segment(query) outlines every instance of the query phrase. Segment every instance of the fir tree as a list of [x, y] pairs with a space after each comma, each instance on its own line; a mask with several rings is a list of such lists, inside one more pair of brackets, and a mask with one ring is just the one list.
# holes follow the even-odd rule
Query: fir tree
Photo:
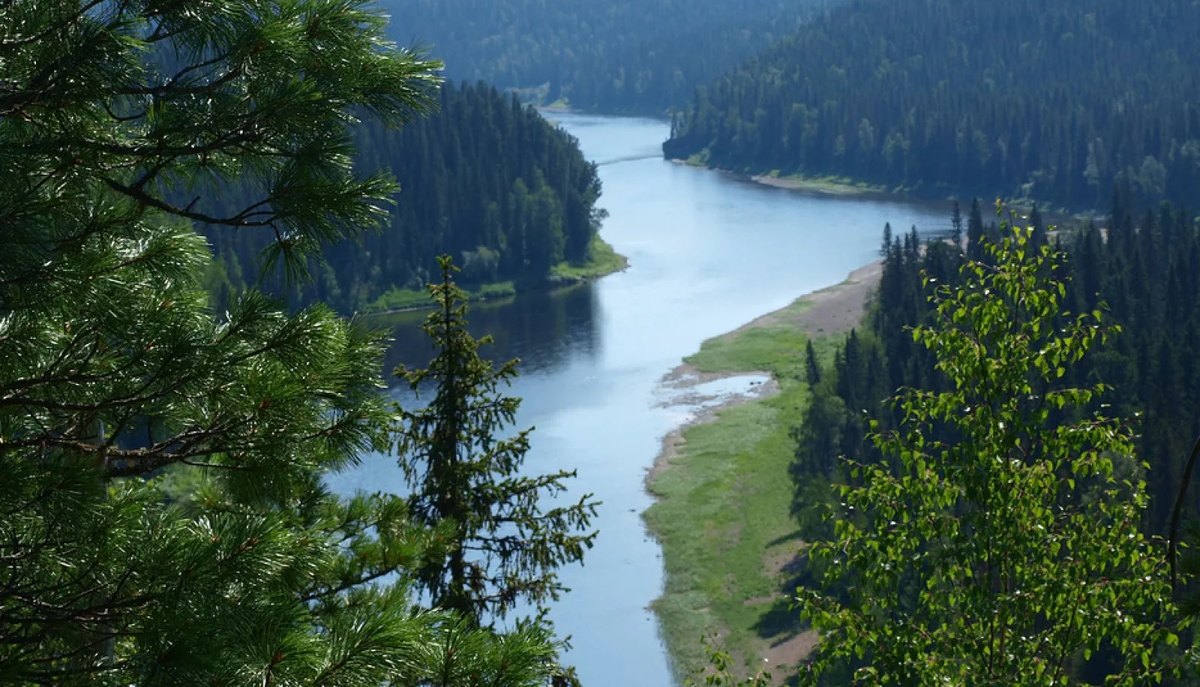
[[982, 246], [982, 240], [984, 236], [985, 230], [981, 209], [979, 203], [978, 198], [973, 198], [968, 219], [967, 240], [967, 255], [972, 259], [977, 259], [983, 255]]
[[1035, 202], [1027, 221], [1032, 233], [1031, 238], [1032, 243], [1035, 247], [1039, 248], [1047, 244], [1047, 228], [1044, 223], [1042, 216]]
[[492, 342], [489, 336], [476, 340], [467, 330], [465, 293], [452, 281], [456, 269], [447, 255], [440, 259], [442, 281], [429, 287], [437, 308], [423, 324], [438, 353], [426, 369], [396, 371], [418, 394], [425, 383], [437, 385], [432, 400], [422, 410], [401, 410], [402, 424], [398, 437], [399, 462], [414, 491], [410, 501], [412, 512], [423, 524], [449, 526], [450, 544], [445, 556], [429, 563], [421, 570], [420, 583], [437, 605], [460, 612], [482, 623], [493, 617], [503, 617], [520, 603], [539, 608], [565, 590], [555, 574], [560, 566], [582, 561], [597, 532], [585, 533], [598, 506], [589, 493], [574, 504], [543, 509], [539, 502], [546, 496], [554, 497], [566, 491], [566, 480], [575, 477], [575, 470], [534, 477], [519, 474], [529, 446], [529, 429], [502, 439], [502, 434], [514, 422], [520, 399], [505, 396], [499, 391], [516, 376], [518, 360], [509, 361], [498, 367], [479, 355], [479, 348]]
[[961, 250], [963, 237], [963, 218], [959, 203], [955, 200], [952, 207], [951, 222], [952, 226], [951, 239], [954, 245]]
[[805, 361], [805, 377], [810, 387], [814, 387], [820, 383], [821, 379], [821, 374], [819, 362], [817, 360], [814, 348], [810, 339], [806, 342]]

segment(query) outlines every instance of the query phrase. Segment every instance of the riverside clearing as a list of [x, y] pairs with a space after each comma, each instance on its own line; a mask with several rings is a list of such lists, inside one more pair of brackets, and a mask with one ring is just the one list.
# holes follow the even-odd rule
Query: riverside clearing
[[662, 545], [666, 577], [664, 594], [654, 602], [677, 675], [688, 678], [706, 666], [701, 637], [715, 637], [748, 672], [763, 667], [772, 673], [775, 684], [781, 684], [815, 645], [816, 637], [800, 625], [798, 614], [789, 607], [801, 542], [789, 514], [792, 489], [788, 468], [796, 448], [790, 432], [799, 422], [809, 394], [802, 372], [804, 347], [810, 338], [821, 357], [828, 358], [840, 336], [858, 325], [881, 276], [881, 264], [873, 263], [856, 270], [842, 283], [806, 295], [735, 330], [704, 342], [700, 351], [663, 378], [664, 405], [683, 404], [695, 409], [684, 425], [667, 434], [645, 484], [658, 501], [644, 514], [649, 528]]

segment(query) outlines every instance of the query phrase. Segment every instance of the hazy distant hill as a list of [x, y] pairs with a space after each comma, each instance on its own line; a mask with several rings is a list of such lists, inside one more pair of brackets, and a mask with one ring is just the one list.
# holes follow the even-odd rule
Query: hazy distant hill
[[392, 14], [392, 36], [404, 45], [417, 40], [434, 46], [434, 54], [446, 61], [448, 77], [459, 79], [481, 79], [503, 88], [536, 88], [547, 104], [566, 97], [572, 106], [593, 111], [663, 113], [672, 105], [686, 102], [696, 84], [705, 83], [796, 29], [806, 10], [824, 0], [380, 0]]
[[879, 184], [948, 192], [1033, 196], [1072, 206], [1106, 204], [1114, 182], [1128, 184], [1134, 196], [1146, 200], [1169, 199], [1195, 205], [1200, 186], [1200, 39], [1200, 8], [1194, 0], [854, 0], [832, 9], [759, 57], [749, 60], [696, 95], [664, 149], [669, 157], [693, 158], [721, 168], [819, 175], [841, 175]]

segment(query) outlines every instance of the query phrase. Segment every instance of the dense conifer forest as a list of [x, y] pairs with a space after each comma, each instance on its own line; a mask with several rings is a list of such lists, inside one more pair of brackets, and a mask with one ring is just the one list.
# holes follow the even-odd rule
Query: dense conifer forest
[[[539, 476], [510, 386], [519, 361], [494, 363], [476, 326], [550, 349], [541, 362], [572, 369], [540, 387], [575, 387], [580, 399], [651, 412], [630, 390], [661, 357], [583, 368], [576, 353], [600, 359], [613, 329], [645, 343], [647, 318], [620, 320], [594, 291], [531, 297], [508, 312], [469, 311], [466, 298], [574, 277], [613, 250], [599, 239], [601, 180], [574, 137], [539, 115], [528, 100], [612, 113], [676, 113], [665, 155], [729, 170], [842, 177], [921, 193], [1002, 195], [1108, 212], [1107, 218], [1052, 231], [1038, 210], [997, 223], [986, 204], [953, 205], [948, 237], [884, 227], [879, 285], [858, 330], [807, 328], [795, 319], [812, 301], [707, 343], [689, 362], [697, 377], [766, 369], [775, 377], [745, 409], [714, 405], [708, 441], [668, 440], [655, 471], [676, 481], [654, 496], [677, 501], [679, 528], [703, 534], [678, 567], [663, 536], [664, 591], [690, 576], [687, 604], [655, 606], [665, 624], [713, 631], [701, 681], [755, 687], [781, 683], [742, 674], [768, 666], [789, 684], [1196, 684], [1200, 564], [1200, 484], [1187, 491], [1200, 435], [1200, 220], [1190, 209], [1200, 188], [1200, 0], [846, 0], [559, 0], [207, 0], [203, 2], [0, 0], [0, 564], [0, 681], [21, 684], [183, 685], [250, 684], [581, 687], [547, 612], [567, 589], [558, 572], [591, 556], [602, 503], [574, 491], [572, 462], [604, 463], [546, 444], [562, 464]], [[412, 306], [413, 294], [432, 310], [394, 340], [337, 314]], [[380, 456], [406, 488], [344, 495], [329, 480]], [[734, 615], [769, 641], [801, 626], [812, 640], [768, 657], [719, 643], [735, 637]], [[572, 413], [580, 423], [561, 425], [611, 455], [624, 415]], [[688, 271], [679, 294], [654, 284], [631, 300], [708, 296]], [[380, 371], [395, 362], [398, 381], [430, 395], [398, 405]], [[576, 412], [575, 400], [529, 387], [531, 400]], [[586, 650], [610, 660], [620, 632], [606, 632]], [[736, 558], [744, 576], [695, 572]], [[1177, 571], [1175, 524], [1192, 523]], [[628, 591], [612, 585], [594, 606], [606, 611]], [[432, 347], [423, 370], [400, 361]], [[766, 510], [785, 524], [758, 528]]]
[[1195, 95], [1200, 85], [1200, 43], [1195, 40], [1195, 4], [1189, 0], [1116, 0], [1095, 4], [1056, 0], [923, 0], [917, 1], [855, 0], [831, 9], [789, 38], [705, 87], [679, 115], [665, 155], [731, 170], [844, 176], [868, 183], [938, 195], [1028, 197], [1074, 208], [1103, 207], [1114, 183], [1126, 183], [1138, 202], [1190, 202], [1200, 181], [1200, 108]]
[[[286, 296], [293, 306], [324, 302], [345, 313], [369, 307], [392, 289], [421, 289], [437, 271], [437, 255], [451, 254], [463, 268], [459, 279], [469, 286], [516, 280], [543, 280], [553, 267], [564, 261], [579, 264], [588, 260], [602, 213], [596, 205], [601, 189], [594, 164], [585, 160], [574, 138], [549, 123], [534, 110], [484, 84], [456, 86], [448, 84], [441, 89], [438, 112], [395, 130], [370, 119], [355, 128], [359, 172], [390, 171], [402, 187], [383, 230], [327, 247], [320, 261], [311, 262], [312, 280], [283, 283], [280, 273], [270, 272], [266, 286]], [[262, 249], [272, 244], [270, 236], [226, 227], [206, 227], [218, 261], [209, 282], [223, 303], [232, 294], [260, 281]], [[227, 194], [222, 202], [241, 201], [237, 192]]]
[[501, 88], [519, 88], [546, 104], [565, 99], [573, 108], [606, 113], [660, 114], [687, 101], [696, 84], [706, 83], [794, 30], [816, 1], [785, 2], [781, 0], [670, 0], [595, 2], [584, 0], [564, 0], [550, 3], [533, 0], [387, 0], [384, 4], [393, 15], [391, 33], [402, 45], [414, 40], [432, 45], [433, 55], [445, 61], [448, 78], [482, 79]]
[[[1108, 324], [1121, 328], [1107, 344], [1067, 369], [1060, 385], [1080, 388], [1101, 382], [1111, 390], [1092, 406], [1130, 422], [1138, 432], [1137, 457], [1150, 468], [1144, 474], [1135, 463], [1124, 465], [1129, 474], [1147, 478], [1150, 504], [1144, 525], [1147, 531], [1165, 536], [1188, 457], [1200, 427], [1200, 236], [1200, 226], [1190, 212], [1165, 204], [1154, 210], [1136, 211], [1125, 194], [1116, 194], [1105, 230], [1093, 224], [1049, 235], [1037, 210], [1028, 217], [1037, 242], [1066, 252], [1065, 270], [1054, 276], [1067, 281], [1061, 324], [1096, 309], [1106, 313]], [[810, 351], [807, 376], [815, 382], [813, 400], [796, 434], [799, 444], [793, 475], [797, 485], [796, 505], [802, 520], [811, 522], [804, 511], [822, 500], [820, 485], [842, 479], [840, 455], [853, 462], [878, 460], [878, 449], [866, 438], [869, 422], [876, 419], [884, 430], [898, 428], [903, 411], [885, 402], [901, 388], [945, 389], [945, 378], [934, 369], [935, 357], [912, 338], [911, 327], [932, 324], [935, 307], [928, 299], [937, 284], [957, 286], [959, 268], [966, 259], [979, 259], [982, 241], [996, 241], [998, 227], [976, 203], [964, 213], [954, 212], [955, 235], [964, 238], [965, 252], [955, 248], [952, 240], [922, 244], [916, 233], [884, 233], [883, 274], [877, 298], [861, 330], [851, 332], [836, 353], [831, 367], [822, 368]], [[1192, 489], [1187, 501], [1189, 518], [1200, 514], [1200, 490]], [[1071, 419], [1057, 413], [1054, 423]]]

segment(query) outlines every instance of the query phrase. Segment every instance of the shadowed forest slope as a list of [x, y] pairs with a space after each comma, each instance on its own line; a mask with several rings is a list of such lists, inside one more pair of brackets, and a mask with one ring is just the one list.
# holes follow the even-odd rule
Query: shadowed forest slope
[[[383, 231], [327, 247], [321, 260], [310, 265], [314, 278], [309, 282], [293, 282], [284, 287], [274, 272], [267, 274], [267, 283], [294, 305], [324, 302], [344, 312], [365, 308], [392, 289], [421, 289], [437, 268], [436, 256], [449, 253], [464, 270], [460, 277], [464, 284], [486, 284], [515, 280], [542, 280], [560, 263], [586, 264], [603, 214], [595, 205], [601, 189], [595, 166], [584, 158], [575, 139], [511, 97], [483, 84], [458, 87], [447, 84], [440, 92], [439, 112], [395, 130], [370, 120], [356, 127], [355, 139], [360, 153], [355, 166], [362, 172], [389, 169], [402, 186]], [[233, 293], [260, 280], [260, 253], [272, 240], [261, 233], [209, 226], [203, 230], [212, 243], [217, 260], [212, 290], [219, 294]], [[224, 203], [241, 202], [236, 188], [221, 197]]]
[[1187, 201], [1200, 185], [1200, 112], [1197, 108], [1200, 14], [1192, 0], [1117, 0], [1086, 4], [1071, 0], [855, 0], [830, 10], [788, 39], [703, 88], [677, 120], [665, 155], [732, 170], [820, 176], [833, 175], [935, 195], [1030, 197], [1073, 208], [1103, 207], [1114, 184], [1127, 186], [1136, 201]]
[[434, 56], [444, 60], [449, 78], [487, 81], [499, 87], [521, 89], [544, 104], [565, 101], [575, 108], [605, 113], [660, 114], [687, 101], [696, 85], [707, 82], [795, 30], [810, 8], [824, 0], [616, 0], [609, 2], [576, 0], [386, 0], [382, 3], [392, 14], [392, 36], [403, 45], [415, 40], [432, 46]]

